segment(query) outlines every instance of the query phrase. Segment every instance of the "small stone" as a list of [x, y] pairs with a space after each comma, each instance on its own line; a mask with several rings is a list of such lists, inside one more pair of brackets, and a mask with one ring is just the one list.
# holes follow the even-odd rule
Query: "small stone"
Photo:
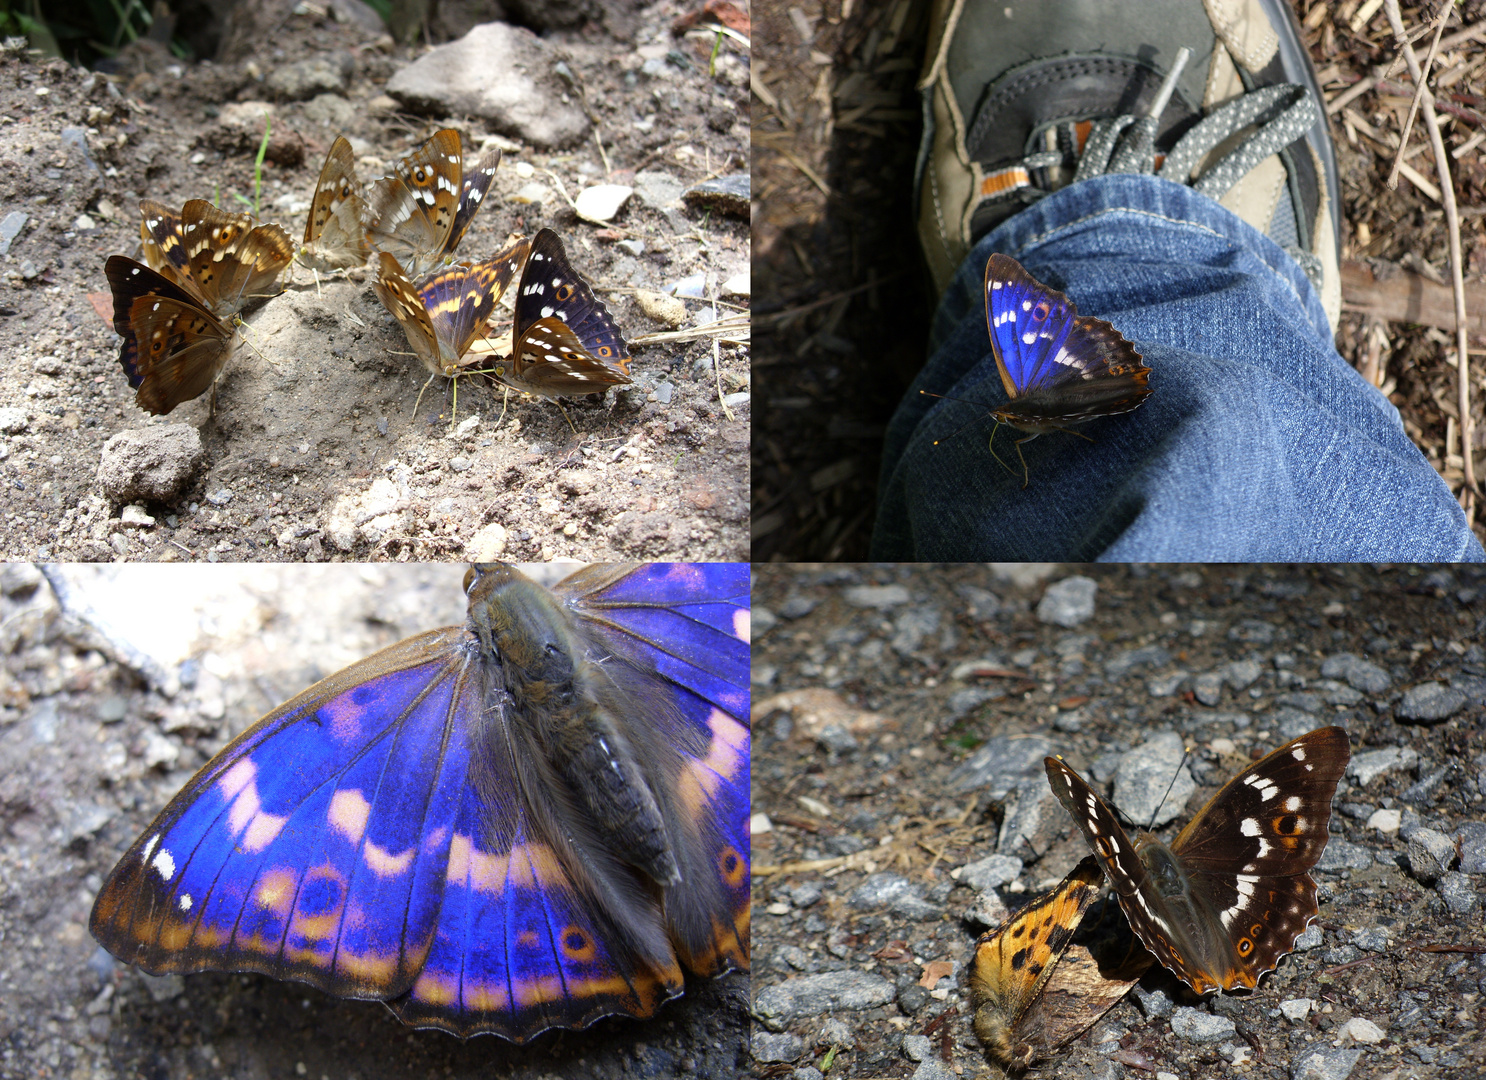
[[910, 1034], [903, 1037], [902, 1047], [905, 1055], [912, 1061], [919, 1062], [929, 1057], [932, 1051], [932, 1043], [928, 1036]]
[[1348, 842], [1337, 837], [1331, 837], [1315, 868], [1321, 871], [1334, 871], [1346, 869], [1357, 870], [1365, 869], [1373, 864], [1371, 849]]
[[1273, 642], [1276, 632], [1274, 624], [1261, 620], [1245, 619], [1238, 622], [1230, 628], [1228, 635], [1229, 640], [1247, 644], [1265, 646]]
[[1310, 998], [1298, 998], [1281, 1001], [1278, 1007], [1282, 1015], [1287, 1019], [1293, 1022], [1304, 1020], [1314, 1005]]
[[144, 738], [144, 759], [146, 768], [152, 768], [158, 765], [171, 765], [180, 757], [181, 749], [176, 743], [152, 729], [147, 729]]
[[1236, 1033], [1236, 1024], [1230, 1017], [1213, 1015], [1194, 1008], [1184, 1006], [1174, 1009], [1170, 1022], [1173, 1033], [1185, 1040], [1196, 1042], [1217, 1042], [1232, 1036]]
[[695, 299], [703, 299], [706, 295], [706, 275], [702, 273], [696, 273], [677, 280], [667, 287], [667, 291], [678, 297], [685, 297]]
[[745, 270], [726, 279], [721, 286], [721, 295], [728, 296], [747, 297], [751, 295], [751, 275], [749, 270]]
[[1366, 786], [1379, 775], [1395, 770], [1404, 770], [1412, 768], [1418, 763], [1418, 753], [1411, 748], [1388, 747], [1383, 749], [1360, 753], [1353, 756], [1348, 766], [1348, 773], [1355, 778], [1359, 785]]
[[1384, 1037], [1384, 1031], [1371, 1021], [1360, 1017], [1353, 1017], [1341, 1028], [1341, 1036], [1351, 1038], [1354, 1042], [1373, 1044], [1380, 1042]]
[[1421, 882], [1431, 884], [1439, 879], [1449, 868], [1455, 857], [1455, 848], [1451, 838], [1431, 828], [1420, 828], [1412, 833], [1408, 839], [1408, 855], [1412, 875]]
[[645, 249], [645, 245], [643, 240], [636, 238], [630, 238], [615, 242], [615, 248], [623, 251], [632, 256], [637, 258], [643, 254]]
[[1231, 662], [1222, 669], [1224, 677], [1230, 687], [1237, 692], [1245, 689], [1258, 679], [1263, 670], [1261, 664], [1255, 660], [1241, 660]]
[[961, 1080], [960, 1076], [946, 1066], [936, 1058], [930, 1058], [920, 1062], [912, 1075], [911, 1080]]
[[681, 181], [668, 173], [653, 171], [642, 171], [636, 174], [634, 188], [636, 195], [644, 205], [657, 209], [664, 209], [678, 205], [681, 200], [685, 187]]
[[804, 1054], [805, 1050], [804, 1040], [799, 1036], [789, 1032], [777, 1033], [755, 1030], [751, 1037], [751, 1048], [754, 1059], [762, 1063], [783, 1062], [794, 1061]]
[[855, 607], [883, 610], [910, 602], [911, 597], [906, 587], [899, 585], [888, 586], [858, 586], [845, 589], [841, 595], [845, 602]]
[[1401, 822], [1401, 811], [1394, 809], [1379, 809], [1370, 815], [1367, 821], [1369, 827], [1388, 835], [1396, 834], [1399, 830]]
[[1364, 1052], [1361, 1048], [1322, 1048], [1302, 1051], [1292, 1064], [1290, 1075], [1292, 1080], [1347, 1080]]
[[514, 202], [521, 204], [544, 204], [551, 194], [546, 186], [539, 182], [533, 181], [521, 186], [512, 198]]
[[1473, 821], [1461, 822], [1456, 832], [1460, 845], [1461, 852], [1460, 871], [1469, 874], [1486, 874], [1486, 823]]
[[1294, 947], [1296, 951], [1307, 951], [1318, 948], [1324, 943], [1324, 930], [1317, 922], [1312, 922], [1297, 938]]
[[961, 884], [965, 884], [981, 890], [996, 888], [1008, 884], [1016, 879], [1021, 873], [1023, 866], [1022, 860], [1013, 856], [1001, 854], [996, 854], [961, 867], [957, 879]]
[[803, 976], [764, 988], [755, 999], [754, 1012], [770, 1030], [780, 1030], [797, 1017], [814, 1016], [830, 1011], [869, 1009], [892, 1002], [896, 996], [893, 984], [879, 975], [852, 971], [836, 971]]
[[1352, 933], [1350, 940], [1353, 945], [1360, 949], [1371, 952], [1386, 953], [1390, 947], [1390, 941], [1388, 935], [1383, 929], [1374, 927], [1360, 929]]
[[1040, 622], [1071, 628], [1077, 626], [1091, 618], [1095, 611], [1095, 598], [1098, 586], [1094, 580], [1080, 575], [1074, 575], [1053, 584], [1047, 588], [1037, 606], [1036, 616]]
[[1221, 672], [1208, 672], [1197, 675], [1193, 680], [1193, 688], [1194, 694], [1199, 702], [1210, 707], [1219, 705], [1224, 678]]
[[1340, 678], [1356, 690], [1372, 694], [1381, 694], [1391, 686], [1391, 678], [1385, 670], [1350, 653], [1339, 653], [1328, 657], [1322, 662], [1321, 673], [1324, 678], [1333, 679]]
[[1419, 684], [1406, 690], [1398, 707], [1398, 715], [1401, 720], [1429, 724], [1439, 723], [1450, 717], [1465, 705], [1467, 697], [1461, 690], [1433, 681]]
[[0, 407], [0, 433], [9, 434], [17, 434], [25, 432], [28, 428], [29, 422], [26, 410], [14, 407]]
[[220, 487], [206, 493], [206, 500], [216, 506], [225, 506], [229, 504], [234, 497], [234, 493], [229, 489], [225, 487]]
[[843, 726], [838, 724], [831, 724], [822, 728], [816, 737], [817, 743], [828, 752], [834, 755], [846, 754], [857, 749], [859, 744], [852, 734]]
[[180, 495], [205, 457], [205, 451], [197, 429], [189, 425], [179, 424], [123, 431], [111, 437], [102, 448], [98, 477], [105, 494], [116, 504], [153, 502], [169, 503]]
[[1169, 1016], [1173, 1013], [1173, 1004], [1169, 997], [1161, 990], [1148, 991], [1137, 985], [1132, 991], [1139, 1007], [1147, 1018], [1154, 1019]]
[[927, 1004], [930, 998], [929, 990], [915, 983], [898, 992], [897, 1000], [899, 1009], [904, 1015], [913, 1016]]
[[575, 212], [580, 218], [603, 225], [613, 219], [633, 192], [632, 186], [605, 184], [588, 187], [579, 192], [574, 203]]
[[702, 209], [744, 218], [750, 217], [750, 173], [738, 173], [701, 182], [685, 190], [683, 194], [684, 201], [694, 209]]
[[1436, 890], [1450, 912], [1458, 917], [1469, 916], [1480, 900], [1469, 875], [1458, 871], [1446, 871], [1436, 885]]
[[680, 327], [687, 319], [687, 309], [685, 303], [677, 298], [649, 290], [640, 289], [635, 292], [634, 297], [644, 315], [673, 329]]

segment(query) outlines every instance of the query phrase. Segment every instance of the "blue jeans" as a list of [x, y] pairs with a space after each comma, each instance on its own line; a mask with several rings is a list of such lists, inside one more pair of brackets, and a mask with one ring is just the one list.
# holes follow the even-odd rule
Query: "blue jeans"
[[[881, 560], [1334, 561], [1460, 561], [1486, 558], [1447, 486], [1405, 434], [1397, 410], [1337, 354], [1321, 301], [1301, 268], [1274, 242], [1216, 202], [1178, 184], [1144, 175], [1107, 175], [1061, 189], [1011, 218], [975, 245], [942, 298], [932, 326], [929, 360], [900, 404], [887, 432], [871, 556]], [[1014, 442], [1025, 434], [1004, 426], [995, 432], [996, 461], [987, 448], [992, 409], [1006, 400], [989, 343], [982, 280], [988, 256], [999, 251], [1017, 258], [1034, 277], [1069, 294], [1081, 313], [1106, 319], [1132, 341], [1150, 368], [1152, 393], [1135, 412], [1094, 420], [1079, 427], [1093, 442], [1062, 431], [1044, 434], [1020, 446], [1030, 475], [1027, 488]], [[969, 403], [924, 396], [920, 390], [967, 399]]]

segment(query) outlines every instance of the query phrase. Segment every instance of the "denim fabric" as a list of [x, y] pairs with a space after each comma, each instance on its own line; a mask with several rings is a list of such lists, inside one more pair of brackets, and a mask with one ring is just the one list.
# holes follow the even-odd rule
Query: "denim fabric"
[[[1218, 203], [1170, 181], [1142, 175], [1107, 175], [1061, 189], [1013, 217], [975, 244], [940, 303], [931, 332], [930, 356], [887, 429], [872, 555], [882, 560], [1335, 561], [1454, 561], [1486, 558], [1447, 486], [1406, 436], [1396, 409], [1337, 354], [1319, 297], [1299, 266], [1279, 246]], [[989, 342], [981, 282], [989, 255], [999, 251], [1017, 258], [1034, 277], [1069, 294], [1081, 313], [1109, 320], [1143, 355], [1154, 391], [1135, 412], [1088, 422], [1077, 429], [1094, 441], [1061, 431], [1042, 435], [1020, 446], [1030, 474], [1026, 489], [1015, 442], [1025, 434], [1003, 425], [995, 431], [996, 461], [988, 450], [992, 409], [1006, 401]], [[923, 397], [920, 389], [969, 401]]]

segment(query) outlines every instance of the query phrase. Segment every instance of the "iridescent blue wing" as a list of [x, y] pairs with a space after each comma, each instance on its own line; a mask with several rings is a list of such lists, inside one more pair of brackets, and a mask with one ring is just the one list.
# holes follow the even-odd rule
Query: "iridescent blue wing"
[[452, 259], [454, 252], [467, 230], [475, 214], [480, 207], [501, 161], [502, 153], [497, 147], [484, 155], [475, 166], [463, 172], [459, 201], [449, 234], [444, 243], [443, 254], [446, 259]]
[[647, 1016], [683, 987], [682, 972], [670, 947], [659, 892], [575, 816], [549, 758], [551, 717], [512, 698], [509, 675], [474, 630], [472, 623], [412, 638], [340, 672], [270, 713], [209, 762], [130, 849], [100, 890], [89, 928], [112, 953], [153, 973], [245, 969], [303, 981], [340, 996], [385, 1000], [408, 1023], [442, 1028], [462, 1036], [491, 1030], [519, 1042], [549, 1027], [582, 1027], [607, 1014]]
[[1037, 281], [1015, 260], [998, 252], [989, 258], [984, 276], [988, 329], [998, 369], [1010, 403], [1001, 418], [1018, 426], [1047, 427], [1132, 410], [1149, 394], [1148, 372], [1135, 348], [1110, 323], [1091, 317], [1080, 317], [1068, 296]]
[[532, 327], [541, 320], [554, 319], [569, 330], [584, 355], [628, 373], [630, 355], [626, 343], [609, 311], [567, 260], [561, 239], [553, 230], [541, 228], [533, 238], [516, 299], [514, 315], [515, 352], [520, 357], [530, 353], [529, 363], [549, 359], [546, 350], [527, 340]]
[[682, 748], [675, 789], [667, 793], [684, 829], [682, 882], [665, 890], [667, 931], [686, 968], [706, 976], [749, 965], [749, 619], [749, 567], [744, 564], [715, 564], [654, 564], [588, 568], [559, 583], [556, 590], [606, 648], [652, 667], [668, 687], [676, 712], [657, 715], [674, 729], [661, 731], [662, 744]]

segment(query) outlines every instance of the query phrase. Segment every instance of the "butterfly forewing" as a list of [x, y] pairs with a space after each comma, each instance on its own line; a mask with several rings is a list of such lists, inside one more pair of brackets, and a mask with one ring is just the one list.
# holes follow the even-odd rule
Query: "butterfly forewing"
[[451, 129], [442, 129], [396, 166], [393, 172], [372, 182], [365, 191], [362, 222], [370, 248], [393, 255], [414, 282], [443, 262], [444, 252], [458, 211], [462, 176], [462, 148], [459, 133]]
[[277, 289], [277, 279], [294, 255], [293, 242], [280, 226], [270, 223], [258, 224], [250, 214], [229, 214], [205, 200], [189, 200], [178, 215], [161, 204], [147, 200], [140, 202], [142, 244], [146, 259], [157, 272], [193, 292], [209, 310], [221, 318], [235, 315], [251, 301], [272, 295]]
[[343, 137], [338, 137], [328, 152], [317, 182], [308, 217], [302, 246], [297, 258], [306, 265], [318, 270], [344, 269], [364, 265], [371, 253], [361, 221], [363, 210], [362, 187], [356, 175], [351, 144]]
[[[660, 673], [657, 658], [698, 651], [669, 637], [698, 635], [716, 647], [702, 679], [675, 673], [705, 694], [707, 685], [746, 686], [747, 660], [707, 618], [646, 622], [657, 609], [732, 608], [735, 627], [748, 596], [728, 574], [634, 567], [607, 578], [581, 580], [550, 596], [508, 568], [487, 568], [478, 576], [511, 575], [511, 596], [470, 589], [470, 622], [410, 639], [340, 672], [269, 714], [232, 743], [196, 776], [131, 848], [101, 889], [89, 926], [110, 952], [151, 971], [248, 970], [304, 981], [338, 995], [385, 1000], [407, 1022], [466, 1035], [488, 1030], [520, 1042], [549, 1027], [581, 1027], [611, 1013], [645, 1017], [683, 988], [682, 963], [703, 975], [747, 965], [747, 698], [699, 710], [700, 693]], [[625, 822], [584, 808], [583, 794], [605, 784], [573, 774], [572, 761], [597, 747], [628, 768], [619, 795], [652, 796], [666, 818], [683, 880], [664, 889], [636, 867], [632, 849], [611, 839]], [[591, 627], [581, 606], [591, 594], [603, 621]], [[491, 649], [492, 625], [509, 628], [500, 650]], [[676, 579], [690, 579], [690, 590], [664, 592]], [[644, 575], [656, 594], [628, 580]]]
[[468, 230], [474, 216], [481, 206], [501, 161], [502, 153], [497, 147], [484, 155], [476, 165], [463, 171], [462, 183], [456, 212], [443, 248], [443, 256], [450, 258]]

